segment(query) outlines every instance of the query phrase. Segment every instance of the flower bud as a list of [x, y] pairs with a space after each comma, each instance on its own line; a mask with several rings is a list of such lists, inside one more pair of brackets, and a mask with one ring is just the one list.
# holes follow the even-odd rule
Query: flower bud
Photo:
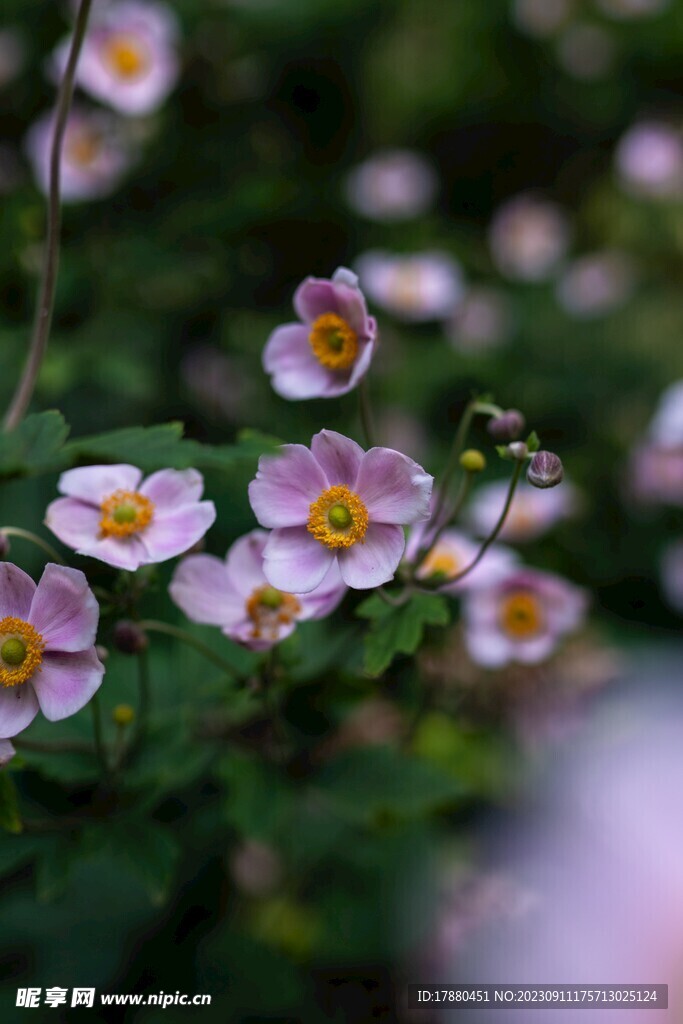
[[482, 471], [486, 468], [486, 461], [485, 457], [481, 451], [474, 449], [466, 449], [460, 456], [460, 465], [466, 472], [473, 473], [478, 473]]
[[123, 653], [132, 655], [139, 654], [147, 648], [148, 644], [148, 638], [144, 631], [134, 622], [130, 620], [120, 620], [114, 627], [113, 639], [115, 648]]
[[516, 461], [525, 461], [529, 454], [528, 446], [525, 442], [517, 441], [510, 443], [507, 447], [507, 453], [510, 458]]
[[11, 548], [10, 542], [8, 537], [4, 534], [0, 532], [0, 560], [4, 560], [9, 556]]
[[505, 443], [516, 441], [525, 429], [525, 417], [519, 410], [513, 409], [508, 409], [500, 415], [489, 419], [487, 426], [487, 430], [490, 436], [498, 443]]
[[549, 488], [557, 485], [563, 480], [563, 466], [561, 460], [556, 454], [546, 451], [540, 451], [535, 453], [527, 469], [527, 479], [529, 483], [538, 488]]
[[112, 711], [112, 719], [117, 726], [124, 727], [131, 725], [135, 718], [135, 712], [132, 706], [127, 704], [118, 704]]
[[96, 645], [95, 651], [100, 662], [105, 662], [109, 656], [109, 649], [102, 645]]

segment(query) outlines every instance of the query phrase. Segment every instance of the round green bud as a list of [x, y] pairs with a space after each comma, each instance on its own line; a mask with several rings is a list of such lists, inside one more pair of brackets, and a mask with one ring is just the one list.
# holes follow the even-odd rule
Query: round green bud
[[282, 592], [271, 586], [267, 586], [262, 591], [259, 598], [259, 603], [268, 608], [275, 610], [281, 606], [283, 599]]
[[481, 451], [474, 449], [466, 449], [460, 456], [460, 465], [466, 472], [473, 473], [478, 473], [483, 471], [486, 467], [486, 461], [485, 457]]
[[0, 649], [0, 656], [5, 663], [12, 666], [17, 666], [22, 664], [26, 657], [26, 647], [22, 640], [15, 638], [8, 638], [2, 645]]
[[328, 519], [333, 528], [338, 529], [346, 529], [353, 523], [352, 515], [348, 508], [341, 504], [336, 504], [330, 508], [328, 515]]
[[113, 521], [119, 525], [135, 523], [137, 517], [137, 510], [132, 504], [121, 504], [113, 511]]
[[125, 704], [120, 704], [115, 706], [112, 712], [112, 718], [115, 724], [121, 727], [129, 726], [135, 720], [135, 712], [132, 706]]

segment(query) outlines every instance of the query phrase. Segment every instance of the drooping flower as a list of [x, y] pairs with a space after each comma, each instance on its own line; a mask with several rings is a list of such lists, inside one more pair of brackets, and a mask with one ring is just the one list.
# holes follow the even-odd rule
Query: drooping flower
[[270, 335], [263, 354], [263, 367], [271, 377], [274, 390], [283, 397], [291, 400], [338, 396], [351, 391], [368, 371], [377, 343], [377, 327], [375, 319], [368, 315], [364, 296], [358, 286], [358, 278], [345, 268], [338, 268], [331, 280], [308, 278], [298, 287], [293, 303], [300, 322], [281, 325]]
[[[61, 196], [64, 201], [71, 202], [85, 201], [105, 197], [113, 192], [131, 163], [131, 153], [113, 116], [100, 110], [91, 110], [81, 107], [72, 109], [68, 119], [62, 150], [60, 184]], [[45, 193], [49, 192], [50, 158], [54, 125], [53, 114], [47, 114], [39, 119], [30, 129], [26, 137], [25, 147], [38, 187]]]
[[545, 280], [554, 273], [566, 253], [570, 238], [569, 224], [561, 209], [554, 203], [530, 194], [521, 194], [505, 202], [495, 213], [489, 231], [489, 243], [493, 260], [501, 273], [510, 278], [533, 282]]
[[172, 599], [192, 621], [203, 624], [219, 626], [223, 633], [235, 641], [253, 650], [265, 650], [282, 641], [294, 631], [298, 622], [325, 617], [337, 607], [346, 590], [336, 565], [332, 566], [321, 584], [310, 593], [297, 595], [271, 586], [264, 573], [263, 557], [268, 538], [267, 532], [256, 529], [236, 541], [229, 550], [225, 560], [206, 554], [190, 555], [177, 566], [169, 590]]
[[557, 299], [567, 313], [579, 319], [587, 319], [604, 315], [613, 311], [629, 299], [635, 280], [635, 272], [633, 263], [626, 253], [615, 251], [606, 251], [583, 256], [569, 265], [559, 279], [556, 290]]
[[0, 769], [3, 769], [15, 755], [15, 749], [9, 740], [2, 739], [0, 742]]
[[[89, 95], [126, 115], [146, 115], [155, 111], [163, 102], [176, 84], [179, 72], [176, 19], [170, 7], [152, 0], [114, 0], [110, 3], [98, 5], [82, 49], [77, 68], [77, 82]], [[71, 42], [67, 40], [58, 47], [54, 62], [56, 71], [61, 74]]]
[[419, 153], [409, 150], [396, 149], [377, 152], [353, 169], [346, 178], [345, 191], [349, 205], [358, 212], [369, 219], [387, 223], [405, 220], [418, 216], [428, 210], [434, 198], [437, 185], [436, 175], [430, 162]]
[[[541, 536], [558, 523], [570, 517], [576, 512], [579, 502], [577, 489], [566, 481], [559, 487], [542, 491], [527, 484], [517, 486], [511, 507], [500, 535], [501, 539], [514, 543], [530, 541]], [[468, 519], [474, 532], [483, 538], [491, 533], [503, 511], [509, 486], [501, 480], [480, 486], [476, 491], [468, 511]]]
[[616, 171], [624, 187], [637, 195], [655, 199], [679, 198], [683, 193], [683, 138], [680, 131], [667, 123], [651, 120], [634, 124], [619, 141], [615, 154]]
[[467, 592], [463, 606], [466, 645], [471, 658], [478, 664], [493, 668], [501, 667], [511, 662], [534, 664], [545, 660], [553, 651], [562, 637], [578, 629], [584, 618], [587, 606], [587, 597], [581, 589], [556, 575], [531, 569], [520, 568], [486, 588], [475, 588]]
[[40, 709], [50, 721], [60, 720], [76, 713], [88, 702], [100, 686], [104, 672], [94, 645], [100, 609], [83, 572], [51, 563], [47, 565], [37, 587], [29, 576], [12, 563], [2, 562], [0, 566], [0, 738], [12, 738], [28, 726]]
[[[452, 578], [473, 563], [481, 546], [461, 531], [451, 528], [444, 530], [421, 564], [416, 574], [417, 579], [439, 584], [439, 588], [448, 593], [459, 594], [477, 587], [487, 586], [509, 574], [518, 562], [516, 553], [502, 545], [493, 545], [474, 569], [461, 579], [451, 583]], [[427, 524], [419, 524], [411, 530], [406, 549], [407, 560], [414, 560], [430, 532]]]
[[59, 491], [66, 496], [52, 502], [46, 512], [46, 524], [61, 541], [81, 554], [93, 557], [119, 568], [132, 571], [142, 565], [162, 562], [185, 552], [201, 539], [214, 521], [216, 514], [213, 501], [202, 501], [203, 477], [194, 468], [181, 471], [170, 469], [158, 471], [142, 482], [143, 472], [131, 464], [80, 467], [63, 473], [58, 484]]
[[412, 322], [446, 319], [451, 316], [462, 297], [464, 289], [462, 273], [458, 264], [447, 252], [437, 251], [400, 255], [372, 249], [356, 259], [355, 266], [363, 287], [372, 300], [398, 318]]
[[402, 526], [428, 518], [433, 479], [417, 463], [396, 451], [375, 447], [366, 452], [352, 440], [332, 431], [324, 430], [313, 437], [310, 450], [302, 445], [284, 445], [278, 455], [262, 456], [256, 478], [249, 486], [250, 503], [260, 524], [273, 530], [264, 550], [264, 572], [271, 586], [290, 592], [307, 593], [318, 587], [336, 561], [345, 584], [356, 589], [372, 588], [391, 580], [406, 547]]

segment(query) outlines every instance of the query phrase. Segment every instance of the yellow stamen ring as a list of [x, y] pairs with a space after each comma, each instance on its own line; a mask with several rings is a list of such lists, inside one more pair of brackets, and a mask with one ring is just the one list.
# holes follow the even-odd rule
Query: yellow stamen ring
[[345, 370], [352, 366], [357, 357], [359, 347], [357, 334], [344, 319], [333, 313], [327, 313], [318, 317], [311, 326], [309, 341], [316, 358], [324, 367], [334, 370]]
[[367, 530], [369, 522], [368, 511], [362, 500], [345, 485], [337, 485], [323, 492], [318, 499], [311, 504], [307, 524], [308, 531], [319, 541], [331, 549], [346, 548], [363, 539]]
[[428, 555], [425, 559], [420, 570], [419, 575], [424, 578], [434, 578], [446, 581], [452, 578], [459, 570], [461, 566], [459, 560], [449, 551], [442, 547], [436, 546]]
[[529, 639], [540, 632], [544, 621], [542, 609], [536, 596], [528, 591], [519, 590], [509, 594], [502, 603], [500, 614], [500, 620], [502, 627], [509, 635], [518, 640]]
[[5, 617], [0, 622], [0, 684], [4, 687], [14, 687], [24, 683], [40, 670], [45, 644], [41, 635], [28, 623], [16, 617]]
[[282, 628], [288, 625], [299, 616], [301, 609], [300, 603], [294, 595], [280, 591], [269, 585], [264, 585], [254, 590], [246, 602], [246, 613], [253, 623], [252, 638], [259, 639], [265, 635], [269, 640], [276, 641]]
[[141, 531], [151, 522], [154, 514], [154, 504], [145, 496], [137, 492], [118, 490], [103, 500], [101, 505], [102, 517], [100, 521], [100, 529], [103, 536], [126, 537]]
[[111, 36], [106, 42], [103, 49], [103, 56], [105, 61], [114, 72], [123, 79], [129, 80], [137, 78], [145, 74], [150, 64], [150, 55], [139, 39], [125, 34], [119, 33]]

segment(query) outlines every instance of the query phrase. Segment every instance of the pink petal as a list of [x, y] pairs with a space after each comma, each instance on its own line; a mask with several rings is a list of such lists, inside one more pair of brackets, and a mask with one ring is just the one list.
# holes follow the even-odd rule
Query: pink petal
[[270, 536], [264, 552], [264, 571], [266, 578], [271, 585], [285, 592], [299, 594], [307, 593], [314, 590], [322, 582], [334, 560], [334, 553], [312, 537], [305, 527], [297, 526], [274, 530]]
[[246, 598], [257, 588], [267, 583], [263, 570], [263, 554], [269, 535], [265, 530], [256, 529], [235, 541], [228, 552], [226, 562], [226, 571], [236, 592]]
[[0, 618], [15, 617], [27, 621], [32, 599], [36, 589], [36, 584], [26, 573], [14, 564], [6, 562], [0, 562]]
[[21, 685], [12, 687], [0, 686], [0, 738], [5, 739], [15, 736], [26, 728], [34, 718], [40, 708], [31, 681], [29, 681]]
[[248, 620], [231, 629], [227, 629], [223, 631], [230, 639], [253, 651], [262, 651], [269, 650], [292, 634], [296, 627], [296, 621], [281, 624], [278, 629], [276, 637], [272, 638], [271, 634], [262, 635], [257, 638], [253, 636], [254, 623]]
[[361, 340], [369, 338], [373, 321], [368, 317], [364, 297], [359, 289], [348, 284], [321, 279], [307, 278], [296, 291], [293, 304], [297, 315], [304, 323], [309, 324], [325, 313], [334, 313], [346, 320]]
[[331, 389], [337, 384], [336, 375], [321, 365], [314, 355], [308, 339], [308, 328], [299, 324], [288, 324], [277, 328], [271, 335], [263, 352], [263, 365], [267, 373], [272, 376], [272, 384], [275, 391], [284, 398], [289, 400], [306, 399], [317, 397], [329, 397]]
[[371, 589], [392, 580], [405, 549], [405, 538], [401, 526], [378, 523], [370, 523], [363, 540], [339, 552], [339, 565], [344, 582], [350, 587], [356, 589]]
[[136, 491], [142, 477], [142, 471], [130, 464], [118, 464], [81, 467], [67, 471], [60, 476], [58, 486], [59, 491], [66, 496], [76, 498], [99, 507], [104, 499], [119, 489], [131, 491]]
[[176, 568], [169, 588], [169, 592], [175, 604], [194, 622], [222, 627], [239, 621], [244, 615], [244, 596], [236, 590], [227, 573], [225, 562], [211, 555], [200, 554], [187, 557]]
[[[377, 341], [366, 342], [361, 344], [357, 358], [351, 369], [351, 374], [348, 383], [347, 391], [355, 388], [360, 381], [365, 375], [369, 369], [377, 346]], [[374, 318], [369, 318], [373, 326], [371, 331], [376, 332], [376, 323]]]
[[199, 502], [202, 496], [204, 485], [203, 477], [196, 469], [189, 469], [181, 471], [172, 469], [164, 469], [153, 474], [143, 482], [138, 491], [149, 498], [155, 505], [157, 512], [172, 511], [181, 506]]
[[0, 739], [0, 769], [4, 768], [15, 755], [15, 750], [12, 744], [7, 739]]
[[100, 523], [102, 516], [100, 509], [75, 498], [65, 497], [54, 500], [48, 507], [46, 513], [45, 525], [66, 545], [77, 551], [82, 551], [84, 547], [90, 546], [98, 539], [100, 532]]
[[387, 448], [372, 448], [363, 458], [356, 484], [356, 490], [368, 509], [371, 521], [383, 523], [406, 524], [429, 518], [430, 513], [430, 501], [433, 479], [415, 462], [406, 456]]
[[298, 617], [303, 620], [324, 618], [335, 610], [347, 592], [347, 588], [341, 576], [338, 561], [336, 558], [331, 565], [321, 584], [310, 593], [298, 595], [301, 606], [301, 613]]
[[84, 707], [100, 687], [104, 673], [104, 667], [100, 662], [93, 647], [86, 651], [75, 653], [63, 653], [51, 652], [45, 654], [40, 671], [35, 674], [31, 681], [35, 689], [41, 711], [49, 721], [56, 721], [68, 717]]
[[200, 540], [215, 521], [216, 511], [213, 502], [206, 501], [194, 504], [182, 506], [174, 512], [155, 515], [149, 526], [138, 536], [147, 553], [146, 563], [158, 563], [184, 553]]
[[317, 461], [325, 473], [329, 486], [344, 484], [353, 489], [356, 481], [364, 453], [362, 448], [354, 441], [337, 432], [324, 429], [314, 436], [311, 443], [311, 450]]
[[261, 456], [256, 477], [249, 485], [249, 500], [257, 519], [262, 526], [272, 528], [296, 526], [304, 524], [308, 518], [310, 506], [328, 486], [324, 473], [309, 449], [299, 444], [281, 446], [277, 455]]
[[105, 537], [100, 540], [94, 539], [77, 549], [77, 553], [89, 556], [104, 562], [114, 567], [129, 571], [134, 571], [142, 565], [149, 563], [149, 556], [146, 548], [139, 537], [133, 535], [129, 537], [120, 538], [111, 536]]
[[99, 606], [82, 571], [50, 563], [46, 566], [34, 596], [28, 620], [43, 637], [46, 651], [76, 652], [85, 650], [94, 644], [99, 618]]
[[513, 645], [500, 633], [493, 630], [478, 630], [474, 628], [467, 628], [465, 632], [465, 642], [470, 657], [476, 664], [489, 668], [499, 668], [504, 666], [514, 659]]

